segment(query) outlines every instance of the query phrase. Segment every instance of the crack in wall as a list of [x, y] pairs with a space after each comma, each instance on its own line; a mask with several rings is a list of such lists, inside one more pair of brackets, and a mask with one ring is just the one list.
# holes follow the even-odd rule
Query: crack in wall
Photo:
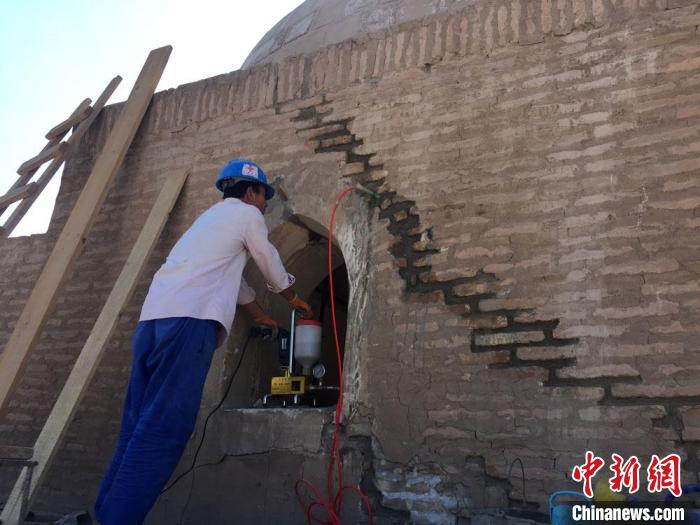
[[[429, 257], [440, 252], [433, 242], [433, 227], [423, 225], [414, 200], [401, 197], [386, 184], [384, 165], [375, 161], [376, 153], [357, 154], [356, 149], [364, 144], [364, 140], [352, 133], [349, 127], [354, 118], [328, 119], [334, 112], [330, 102], [323, 95], [320, 102], [300, 109], [292, 121], [308, 123], [298, 131], [312, 132], [310, 140], [316, 142], [315, 153], [345, 152], [346, 165], [357, 165], [347, 177], [378, 193], [380, 197], [380, 218], [389, 220], [387, 230], [396, 240], [389, 250], [399, 268], [398, 273], [404, 281], [406, 293], [419, 294], [441, 293], [445, 305], [464, 319], [466, 327], [471, 329], [471, 351], [476, 353], [491, 352], [508, 352], [508, 360], [488, 365], [494, 369], [529, 367], [540, 367], [548, 370], [548, 378], [543, 384], [548, 387], [604, 387], [605, 395], [598, 404], [620, 406], [657, 404], [665, 407], [669, 413], [676, 406], [697, 406], [695, 399], [675, 398], [664, 398], [663, 402], [652, 398], [615, 396], [612, 392], [613, 385], [642, 383], [642, 377], [610, 375], [587, 378], [560, 377], [557, 372], [577, 363], [576, 357], [562, 357], [556, 354], [557, 349], [572, 348], [580, 341], [578, 337], [568, 338], [557, 337], [554, 332], [560, 323], [559, 319], [528, 321], [519, 320], [523, 315], [534, 312], [535, 308], [516, 308], [484, 309], [480, 303], [485, 300], [497, 298], [495, 292], [488, 291], [488, 285], [500, 282], [496, 274], [479, 269], [475, 275], [436, 281]], [[522, 347], [546, 350], [553, 349], [555, 355], [526, 360], [517, 354]]]
[[[411, 294], [441, 294], [443, 304], [465, 320], [465, 327], [471, 330], [471, 353], [498, 352], [508, 356], [504, 361], [488, 365], [493, 369], [537, 367], [548, 370], [548, 376], [542, 385], [546, 387], [567, 387], [604, 388], [604, 396], [597, 404], [623, 406], [659, 405], [664, 407], [668, 416], [652, 420], [653, 428], [670, 428], [678, 434], [677, 445], [686, 449], [689, 459], [685, 466], [695, 472], [700, 471], [700, 442], [684, 441], [682, 418], [678, 409], [682, 406], [700, 405], [700, 400], [680, 397], [659, 399], [615, 396], [612, 389], [613, 385], [642, 383], [641, 376], [607, 375], [592, 377], [566, 377], [558, 372], [576, 365], [577, 357], [561, 357], [562, 348], [572, 348], [579, 343], [579, 338], [556, 337], [555, 331], [560, 322], [559, 318], [533, 321], [521, 320], [525, 315], [534, 312], [535, 308], [508, 308], [484, 309], [482, 301], [498, 298], [496, 293], [488, 289], [500, 281], [496, 274], [480, 269], [474, 275], [442, 280], [438, 280], [432, 271], [431, 256], [441, 252], [433, 241], [433, 227], [422, 224], [415, 201], [401, 196], [386, 184], [386, 172], [383, 164], [376, 161], [377, 153], [358, 153], [357, 149], [364, 145], [364, 140], [349, 129], [354, 118], [328, 118], [334, 113], [331, 104], [323, 94], [320, 101], [300, 109], [292, 120], [307, 125], [297, 130], [308, 135], [310, 141], [315, 141], [315, 154], [340, 152], [345, 154], [344, 176], [380, 194], [379, 218], [388, 220], [387, 230], [395, 240], [389, 250], [398, 268], [398, 272], [405, 284], [405, 292]], [[524, 347], [541, 350], [537, 356], [528, 358], [517, 353]], [[516, 500], [508, 496], [509, 501], [512, 505]], [[519, 502], [531, 507], [528, 501]], [[546, 355], [551, 348], [552, 356]]]
[[318, 104], [301, 108], [292, 121], [309, 124], [298, 131], [311, 132], [311, 140], [315, 142], [315, 154], [344, 152], [349, 177], [379, 194], [379, 219], [388, 219], [387, 231], [394, 237], [395, 242], [389, 250], [399, 268], [398, 273], [405, 283], [405, 292], [413, 294], [428, 294], [441, 293], [444, 304], [464, 318], [466, 328], [471, 328], [471, 352], [487, 352], [508, 351], [508, 361], [490, 365], [493, 369], [532, 366], [544, 367], [550, 371], [548, 386], [561, 386], [567, 381], [556, 377], [556, 370], [575, 364], [576, 358], [544, 357], [536, 360], [520, 358], [516, 350], [524, 346], [546, 349], [573, 346], [579, 342], [579, 338], [561, 338], [553, 334], [559, 323], [558, 319], [538, 321], [521, 321], [518, 317], [535, 310], [526, 308], [505, 308], [493, 310], [483, 309], [482, 301], [496, 298], [496, 293], [488, 290], [489, 285], [500, 282], [495, 274], [480, 269], [475, 275], [437, 281], [432, 271], [429, 257], [442, 251], [434, 245], [432, 227], [423, 225], [414, 200], [403, 198], [386, 185], [384, 165], [374, 161], [376, 153], [358, 154], [357, 150], [365, 141], [351, 132], [349, 127], [354, 118], [328, 119], [333, 112], [330, 102], [323, 97]]
[[[375, 153], [361, 154], [355, 150], [365, 143], [348, 129], [353, 118], [332, 119], [324, 120], [334, 112], [323, 96], [320, 104], [301, 108], [292, 121], [309, 124], [298, 131], [313, 132], [310, 140], [315, 141], [315, 154], [344, 152], [346, 166], [354, 166], [349, 176], [380, 195], [379, 218], [390, 220], [387, 229], [396, 241], [389, 250], [399, 267], [399, 274], [406, 284], [406, 293], [427, 294], [441, 292], [445, 306], [456, 308], [462, 317], [472, 322], [471, 352], [509, 351], [510, 361], [491, 366], [499, 368], [506, 367], [539, 366], [550, 369], [550, 377], [554, 377], [556, 369], [573, 364], [575, 359], [544, 358], [536, 361], [519, 359], [515, 353], [518, 347], [517, 334], [539, 331], [543, 334], [541, 340], [530, 342], [528, 346], [557, 348], [576, 344], [578, 339], [557, 338], [553, 333], [560, 320], [524, 322], [515, 318], [533, 309], [503, 309], [495, 311], [485, 311], [480, 308], [480, 300], [496, 298], [495, 292], [460, 293], [457, 287], [465, 285], [475, 286], [499, 282], [497, 275], [480, 269], [475, 275], [437, 281], [432, 276], [431, 256], [440, 252], [434, 245], [432, 227], [422, 227], [415, 201], [400, 197], [397, 193], [386, 187], [384, 175], [383, 164], [374, 162]], [[480, 457], [484, 481], [487, 486], [500, 487], [507, 496], [508, 504], [536, 508], [538, 503], [511, 498], [508, 490], [509, 480], [494, 477], [486, 472], [486, 457]], [[365, 486], [372, 485], [364, 481], [367, 475], [376, 480], [382, 478], [373, 470], [362, 478]], [[382, 509], [398, 509], [390, 505], [380, 505]], [[485, 337], [496, 338], [488, 342]]]

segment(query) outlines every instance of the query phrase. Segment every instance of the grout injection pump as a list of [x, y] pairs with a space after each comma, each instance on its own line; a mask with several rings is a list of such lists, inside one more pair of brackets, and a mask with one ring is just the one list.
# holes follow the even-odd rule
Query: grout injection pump
[[[290, 331], [283, 328], [276, 329], [271, 327], [259, 325], [252, 328], [251, 335], [263, 338], [267, 340], [274, 339], [277, 345], [278, 354], [283, 375], [272, 377], [269, 392], [263, 396], [262, 403], [264, 407], [279, 403], [282, 407], [304, 405], [316, 407], [318, 402], [318, 393], [322, 391], [338, 390], [337, 386], [323, 386], [323, 379], [326, 374], [326, 367], [320, 362], [322, 335], [322, 325], [320, 321], [297, 319], [298, 312], [292, 309]], [[301, 368], [301, 373], [295, 376], [295, 368]]]

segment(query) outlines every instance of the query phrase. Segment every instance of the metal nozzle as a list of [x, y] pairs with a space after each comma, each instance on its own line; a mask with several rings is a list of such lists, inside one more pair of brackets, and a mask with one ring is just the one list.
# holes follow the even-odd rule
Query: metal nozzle
[[379, 199], [380, 197], [381, 196], [377, 193], [370, 190], [359, 184], [355, 184], [354, 186], [357, 191], [360, 191], [365, 193], [374, 198]]

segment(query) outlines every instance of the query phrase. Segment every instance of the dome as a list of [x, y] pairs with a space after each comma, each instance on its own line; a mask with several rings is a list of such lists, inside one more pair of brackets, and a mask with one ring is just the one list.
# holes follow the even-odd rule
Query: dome
[[435, 13], [462, 8], [479, 0], [306, 0], [274, 26], [251, 51], [242, 67], [246, 69], [262, 64], [281, 61], [287, 57], [312, 53], [320, 48], [352, 38], [358, 39], [367, 34], [405, 22], [422, 18]]

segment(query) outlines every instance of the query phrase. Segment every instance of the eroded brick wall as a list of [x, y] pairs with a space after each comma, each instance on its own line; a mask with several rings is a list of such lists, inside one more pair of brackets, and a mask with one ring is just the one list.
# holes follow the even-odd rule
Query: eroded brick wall
[[[124, 317], [42, 494], [42, 506], [88, 507], [114, 442], [129, 359], [129, 339], [149, 278], [182, 230], [217, 197], [210, 184], [227, 158], [245, 155], [262, 164], [280, 183], [290, 200], [276, 205], [268, 220], [272, 229], [294, 212], [325, 224], [328, 206], [346, 180], [359, 180], [381, 193], [380, 205], [372, 209], [367, 314], [362, 320], [348, 434], [371, 440], [378, 506], [418, 523], [464, 523], [480, 508], [522, 503], [520, 480], [508, 468], [519, 457], [525, 466], [527, 504], [541, 507], [551, 490], [574, 487], [567, 476], [586, 450], [647, 456], [677, 451], [684, 457], [684, 482], [696, 482], [700, 395], [695, 348], [698, 341], [698, 154], [700, 147], [698, 8], [695, 2], [627, 0], [500, 1], [482, 4], [282, 63], [209, 79], [157, 95], [45, 333], [2, 427], [2, 441], [26, 445], [36, 435], [134, 240], [162, 180], [173, 168], [190, 167], [193, 173], [140, 286]], [[93, 157], [115, 117], [111, 107], [66, 174], [51, 229], [46, 237], [6, 241], [0, 248], [4, 260], [3, 295], [12, 299], [3, 313], [0, 335], [6, 341], [36, 274], [89, 171]], [[357, 209], [339, 218], [339, 238], [349, 240]]]

